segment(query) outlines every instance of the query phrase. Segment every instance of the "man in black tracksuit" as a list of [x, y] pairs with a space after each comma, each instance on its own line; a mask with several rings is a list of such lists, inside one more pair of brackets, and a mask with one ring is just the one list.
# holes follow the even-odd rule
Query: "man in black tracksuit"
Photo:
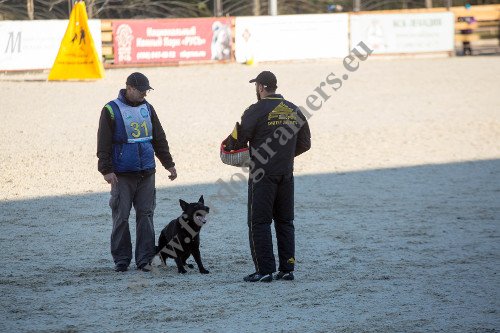
[[265, 70], [249, 83], [255, 82], [256, 91], [258, 102], [250, 106], [242, 115], [239, 141], [249, 142], [251, 154], [250, 171], [248, 190], [248, 219], [250, 248], [256, 272], [245, 277], [244, 281], [253, 282], [259, 281], [270, 282], [273, 278], [272, 273], [276, 272], [271, 230], [271, 223], [274, 219], [279, 257], [279, 272], [274, 278], [285, 280], [293, 280], [295, 257], [294, 227], [293, 223], [294, 215], [294, 186], [293, 169], [294, 157], [299, 155], [310, 149], [311, 145], [309, 127], [305, 117], [297, 106], [275, 93], [277, 86], [275, 74]]

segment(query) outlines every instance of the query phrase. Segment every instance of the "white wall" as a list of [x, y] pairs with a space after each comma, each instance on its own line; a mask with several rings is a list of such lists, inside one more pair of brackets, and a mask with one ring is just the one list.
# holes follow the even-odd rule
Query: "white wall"
[[248, 17], [237, 17], [235, 21], [235, 56], [237, 62], [245, 62], [252, 58], [258, 61], [269, 61], [303, 59], [332, 58], [341, 58], [347, 55], [349, 46], [348, 35], [348, 14], [316, 14], [312, 15], [295, 15]]
[[353, 47], [362, 41], [375, 51], [373, 54], [388, 54], [429, 52], [450, 51], [454, 50], [454, 15], [450, 12], [443, 12], [441, 13], [401, 14], [383, 14], [351, 15], [350, 20], [351, 42], [351, 47]]
[[[23, 70], [46, 69], [51, 68], [57, 55], [60, 45], [68, 24], [68, 20], [37, 20], [33, 21], [0, 21], [0, 70]], [[102, 55], [101, 30], [101, 20], [89, 20], [88, 22], [95, 46], [100, 58]]]

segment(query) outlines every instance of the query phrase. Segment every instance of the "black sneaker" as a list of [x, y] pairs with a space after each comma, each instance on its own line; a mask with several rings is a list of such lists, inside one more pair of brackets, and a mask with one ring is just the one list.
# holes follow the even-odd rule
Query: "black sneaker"
[[145, 272], [150, 272], [152, 268], [151, 264], [147, 263], [143, 264], [141, 264], [141, 265], [137, 267], [137, 269], [142, 271]]
[[119, 264], [115, 265], [115, 269], [114, 267], [115, 272], [124, 272], [128, 270], [128, 266], [124, 264]]
[[294, 275], [292, 271], [288, 272], [284, 272], [280, 271], [275, 275], [275, 279], [278, 280], [285, 280], [290, 281], [294, 280]]
[[273, 279], [272, 274], [264, 274], [254, 273], [247, 276], [245, 276], [243, 280], [246, 282], [271, 282]]

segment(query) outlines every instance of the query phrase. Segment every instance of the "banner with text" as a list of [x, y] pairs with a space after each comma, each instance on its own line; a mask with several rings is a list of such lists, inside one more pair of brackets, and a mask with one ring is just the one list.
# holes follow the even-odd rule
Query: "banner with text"
[[[39, 20], [34, 21], [0, 21], [0, 70], [29, 70], [48, 69], [52, 67], [59, 50], [61, 41], [67, 28], [69, 20]], [[98, 55], [102, 58], [101, 33], [101, 20], [88, 20], [88, 24], [93, 38]]]
[[334, 58], [342, 58], [348, 54], [348, 14], [313, 14], [309, 15], [288, 15], [253, 17], [236, 17], [235, 22], [235, 53], [236, 61], [242, 63], [252, 60], [259, 61], [271, 61], [301, 59]]
[[350, 21], [351, 41], [351, 47], [353, 47], [362, 41], [369, 47], [374, 50], [374, 54], [390, 54], [413, 53], [431, 52], [452, 51], [454, 48], [454, 15], [450, 12], [441, 12], [439, 13], [403, 14], [383, 14], [351, 15]]
[[115, 64], [140, 63], [156, 63], [206, 60], [231, 60], [231, 20], [228, 16], [223, 18], [201, 18], [179, 19], [131, 20], [113, 20], [114, 60]]

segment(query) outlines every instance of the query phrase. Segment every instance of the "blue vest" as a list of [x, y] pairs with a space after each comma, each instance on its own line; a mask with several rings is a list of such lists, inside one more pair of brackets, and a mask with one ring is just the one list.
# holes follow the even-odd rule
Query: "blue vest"
[[153, 135], [151, 115], [147, 102], [135, 107], [125, 104], [118, 98], [106, 105], [109, 111], [114, 114], [115, 128], [113, 135], [113, 144], [112, 157], [114, 172], [122, 173], [131, 172], [136, 172], [154, 169], [155, 165], [154, 150], [151, 142]]

